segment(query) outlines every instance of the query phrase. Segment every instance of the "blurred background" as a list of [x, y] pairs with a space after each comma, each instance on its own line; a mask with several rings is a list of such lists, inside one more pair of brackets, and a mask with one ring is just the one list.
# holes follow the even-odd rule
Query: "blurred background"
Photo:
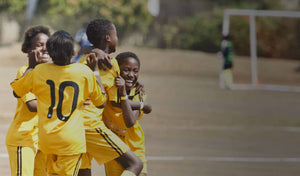
[[[103, 17], [112, 20], [117, 26], [119, 38], [122, 44], [164, 48], [172, 48], [203, 51], [208, 52], [219, 52], [221, 36], [223, 10], [227, 8], [264, 10], [291, 10], [295, 11], [299, 10], [300, 3], [299, 0], [127, 0], [123, 1], [117, 0], [29, 0], [2, 0], [0, 3], [0, 11], [1, 15], [0, 24], [0, 44], [5, 45], [22, 39], [23, 32], [28, 26], [38, 24], [48, 25], [54, 30], [64, 29], [73, 35], [81, 28], [83, 23], [93, 19]], [[300, 59], [300, 52], [298, 51], [300, 44], [300, 19], [257, 17], [258, 52], [259, 56], [266, 57], [292, 59]], [[236, 55], [249, 55], [249, 30], [248, 23], [249, 19], [246, 17], [231, 17], [230, 31], [233, 37], [233, 42]], [[9, 30], [10, 34], [6, 35]]]
[[[49, 26], [54, 31], [64, 29], [74, 36], [84, 23], [96, 18], [108, 18], [116, 25], [120, 44], [113, 56], [124, 51], [136, 52], [141, 61], [141, 70], [139, 79], [144, 83], [149, 102], [154, 106], [152, 113], [143, 117], [140, 121], [145, 134], [149, 176], [248, 176], [294, 176], [300, 174], [300, 107], [300, 93], [285, 91], [266, 91], [254, 89], [240, 90], [219, 89], [219, 77], [222, 65], [222, 58], [216, 54], [220, 51], [224, 9], [274, 10], [300, 12], [300, 0], [26, 0], [0, 0], [0, 81], [2, 85], [0, 89], [0, 175], [10, 176], [9, 161], [5, 144], [6, 133], [15, 113], [16, 102], [9, 84], [15, 78], [17, 69], [27, 63], [27, 56], [21, 52], [21, 43], [24, 31], [30, 26], [40, 24]], [[296, 86], [300, 85], [300, 18], [264, 17], [256, 17], [256, 27], [258, 58], [258, 85], [265, 83]], [[251, 83], [250, 61], [249, 16], [230, 16], [230, 32], [234, 49], [234, 64], [233, 75], [235, 83]], [[92, 169], [93, 176], [105, 176], [104, 168], [93, 162]]]

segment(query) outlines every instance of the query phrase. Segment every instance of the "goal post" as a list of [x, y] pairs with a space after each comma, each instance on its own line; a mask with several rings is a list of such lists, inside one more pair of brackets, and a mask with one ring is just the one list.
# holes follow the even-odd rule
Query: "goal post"
[[277, 17], [296, 18], [300, 18], [300, 12], [294, 11], [290, 11], [268, 10], [259, 10], [237, 9], [225, 9], [224, 12], [223, 17], [223, 21], [222, 32], [223, 36], [228, 35], [230, 30], [230, 16], [248, 16], [249, 18], [249, 28], [250, 36], [249, 34], [250, 41], [251, 75], [251, 84], [234, 84], [232, 85], [232, 89], [261, 89], [266, 90], [283, 91], [300, 92], [300, 87], [298, 86], [293, 86], [271, 85], [259, 85], [258, 82], [257, 49], [256, 23], [256, 17]]

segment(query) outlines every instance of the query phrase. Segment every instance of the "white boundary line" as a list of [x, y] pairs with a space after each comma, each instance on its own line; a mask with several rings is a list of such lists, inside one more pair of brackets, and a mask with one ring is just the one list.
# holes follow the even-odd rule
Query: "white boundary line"
[[205, 162], [245, 162], [264, 163], [280, 163], [284, 162], [287, 163], [291, 163], [300, 162], [300, 158], [280, 157], [194, 157], [174, 156], [147, 156], [147, 159], [150, 161], [195, 161], [200, 162], [198, 161]]
[[231, 88], [233, 90], [267, 90], [272, 91], [287, 92], [291, 92], [300, 93], [300, 86], [294, 86], [282, 85], [264, 84], [257, 84], [259, 85], [251, 84], [233, 84]]
[[227, 132], [234, 131], [251, 131], [249, 132], [258, 131], [275, 131], [288, 132], [292, 132], [296, 133], [300, 132], [300, 127], [286, 126], [199, 126], [195, 127], [185, 126], [182, 126], [177, 128], [177, 129], [184, 130], [184, 129], [201, 130], [222, 131], [229, 131]]
[[[298, 157], [195, 157], [177, 156], [147, 156], [147, 160], [152, 161], [188, 161], [207, 162], [242, 162], [261, 163], [296, 163], [300, 162], [300, 158]], [[8, 158], [8, 154], [6, 153], [0, 153], [0, 158]]]

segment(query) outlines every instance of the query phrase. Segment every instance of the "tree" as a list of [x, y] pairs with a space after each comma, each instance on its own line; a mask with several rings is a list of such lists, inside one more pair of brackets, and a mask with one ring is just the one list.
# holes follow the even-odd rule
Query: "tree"
[[[41, 24], [48, 25], [55, 29], [62, 29], [66, 30], [72, 34], [74, 34], [84, 21], [89, 21], [95, 18], [106, 18], [112, 21], [117, 26], [120, 39], [129, 32], [136, 31], [146, 32], [151, 21], [151, 16], [147, 9], [147, 0], [73, 0], [44, 0], [38, 2], [36, 13], [31, 24]], [[0, 3], [0, 10], [7, 13], [12, 16], [21, 24], [23, 24], [25, 19], [24, 17], [26, 9], [26, 1], [22, 0], [2, 0]]]

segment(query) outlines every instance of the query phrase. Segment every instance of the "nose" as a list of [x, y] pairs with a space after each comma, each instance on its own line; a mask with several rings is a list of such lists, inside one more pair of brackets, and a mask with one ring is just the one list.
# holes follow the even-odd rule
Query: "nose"
[[42, 45], [42, 50], [47, 50], [46, 47], [46, 45]]
[[133, 71], [130, 71], [128, 74], [129, 77], [133, 77], [134, 75]]

